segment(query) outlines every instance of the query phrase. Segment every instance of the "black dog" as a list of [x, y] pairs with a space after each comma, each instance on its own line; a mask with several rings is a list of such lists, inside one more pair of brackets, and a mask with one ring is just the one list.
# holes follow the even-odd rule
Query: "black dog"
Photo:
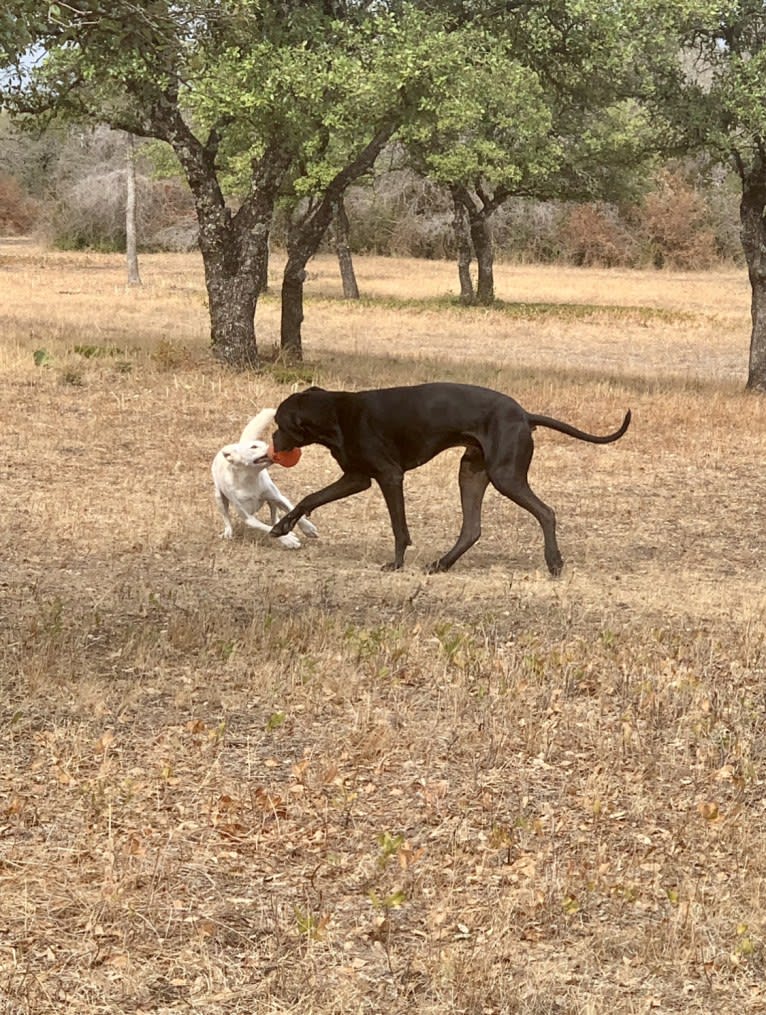
[[369, 488], [374, 478], [380, 486], [388, 508], [395, 540], [395, 560], [383, 569], [401, 569], [406, 548], [411, 542], [404, 509], [403, 475], [450, 447], [467, 447], [460, 463], [459, 480], [463, 521], [456, 545], [427, 568], [429, 572], [445, 571], [478, 540], [481, 533], [481, 505], [488, 484], [531, 513], [543, 528], [546, 564], [553, 575], [559, 575], [564, 564], [556, 540], [554, 511], [533, 494], [526, 479], [533, 452], [532, 430], [540, 425], [584, 441], [600, 444], [613, 443], [625, 433], [632, 417], [629, 410], [617, 432], [604, 436], [591, 435], [556, 419], [527, 413], [513, 398], [483, 387], [453, 383], [434, 383], [357, 392], [328, 391], [315, 386], [290, 396], [277, 408], [273, 446], [279, 452], [311, 444], [326, 446], [343, 471], [343, 476], [329, 486], [305, 497], [270, 530], [275, 537], [287, 534], [302, 517], [320, 506]]

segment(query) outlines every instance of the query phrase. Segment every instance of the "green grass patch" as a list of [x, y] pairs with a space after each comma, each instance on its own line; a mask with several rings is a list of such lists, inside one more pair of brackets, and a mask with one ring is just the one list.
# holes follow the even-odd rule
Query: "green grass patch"
[[[468, 314], [501, 314], [516, 319], [555, 318], [573, 320], [596, 318], [624, 321], [630, 320], [642, 322], [659, 321], [670, 323], [680, 323], [694, 319], [696, 315], [688, 312], [671, 310], [664, 308], [627, 305], [512, 301], [496, 300], [490, 305], [464, 304], [456, 297], [446, 295], [432, 298], [362, 297], [352, 305], [378, 310], [382, 309], [426, 312], [445, 311]], [[332, 302], [341, 301], [340, 297], [321, 296], [315, 299]]]

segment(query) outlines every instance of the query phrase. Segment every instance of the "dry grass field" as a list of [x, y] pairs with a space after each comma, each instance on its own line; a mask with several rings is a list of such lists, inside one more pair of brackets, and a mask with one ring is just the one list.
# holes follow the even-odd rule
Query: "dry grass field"
[[[0, 241], [0, 504], [2, 508], [0, 597], [0, 1015], [193, 1012], [323, 1015], [568, 1015], [766, 1012], [766, 545], [766, 400], [744, 394], [749, 318], [745, 272], [692, 275], [498, 266], [498, 308], [465, 310], [454, 306], [455, 272], [450, 264], [358, 259], [362, 303], [344, 304], [332, 259], [316, 260], [308, 284], [304, 366], [268, 363], [260, 374], [236, 375], [211, 361], [200, 262], [195, 256], [144, 256], [142, 289], [128, 290], [120, 257], [47, 253], [23, 242]], [[222, 542], [212, 499], [209, 461], [255, 411], [310, 382], [352, 389], [439, 378], [461, 379], [504, 389], [530, 408], [599, 432], [615, 428], [629, 406], [635, 421], [623, 441], [598, 448], [540, 430], [531, 485], [557, 512], [566, 570], [559, 581], [546, 575], [537, 523], [492, 491], [487, 496], [483, 539], [446, 575], [425, 576], [423, 566], [452, 543], [459, 525], [455, 451], [408, 475], [407, 498], [414, 546], [402, 573], [381, 573], [393, 544], [382, 498], [376, 489], [316, 512], [321, 538], [289, 552], [251, 531]], [[326, 451], [313, 446], [296, 469], [271, 472], [293, 500], [338, 475]], [[273, 291], [259, 306], [259, 338], [268, 353], [278, 332], [277, 263]]]

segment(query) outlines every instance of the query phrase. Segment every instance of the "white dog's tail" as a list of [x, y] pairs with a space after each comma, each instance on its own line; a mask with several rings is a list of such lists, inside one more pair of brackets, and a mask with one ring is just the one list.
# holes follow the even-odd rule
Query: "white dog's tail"
[[263, 439], [263, 435], [274, 420], [276, 409], [272, 408], [264, 408], [254, 417], [247, 423], [239, 439], [239, 443], [246, 443]]

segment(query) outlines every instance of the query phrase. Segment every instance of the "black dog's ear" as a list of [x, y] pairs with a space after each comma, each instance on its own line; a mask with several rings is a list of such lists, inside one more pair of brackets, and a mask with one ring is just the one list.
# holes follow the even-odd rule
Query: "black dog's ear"
[[325, 389], [315, 385], [313, 385], [304, 390], [306, 391], [304, 392], [323, 392]]

